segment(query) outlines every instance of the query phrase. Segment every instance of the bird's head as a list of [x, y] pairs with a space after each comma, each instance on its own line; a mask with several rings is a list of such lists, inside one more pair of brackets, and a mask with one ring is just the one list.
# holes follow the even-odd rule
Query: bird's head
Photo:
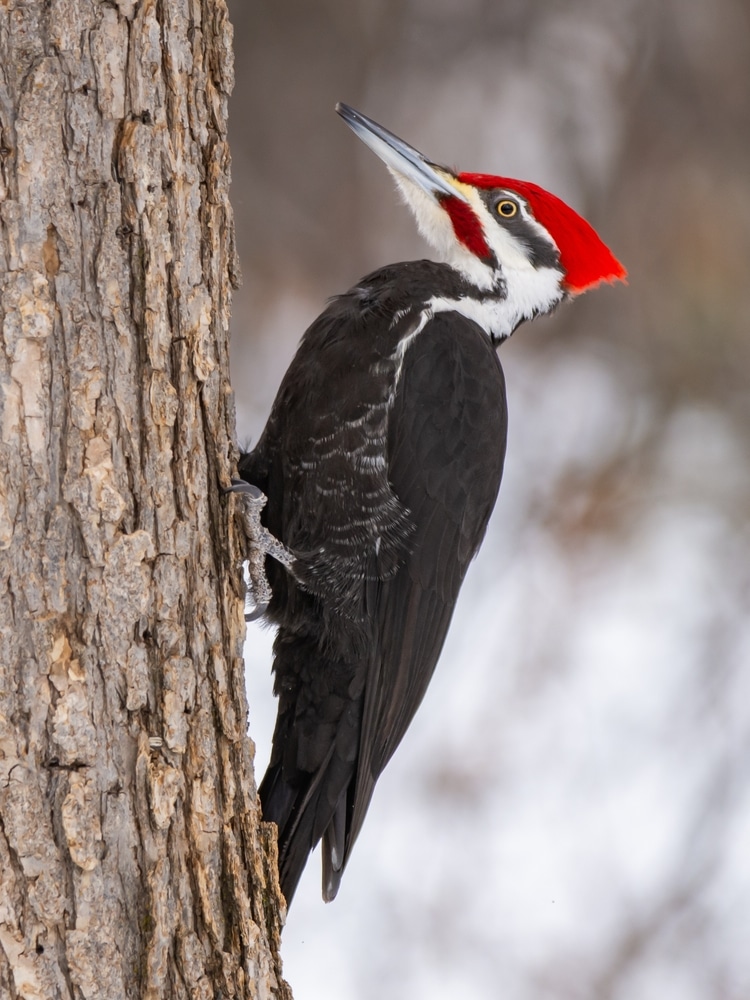
[[531, 182], [478, 173], [455, 173], [426, 159], [420, 152], [363, 114], [340, 102], [335, 108], [355, 133], [385, 162], [415, 216], [420, 231], [446, 262], [456, 269], [480, 292], [499, 294], [510, 309], [506, 310], [508, 329], [497, 333], [506, 336], [523, 320], [549, 311], [566, 297], [575, 296], [605, 281], [625, 280], [627, 272], [587, 222], [559, 198]]

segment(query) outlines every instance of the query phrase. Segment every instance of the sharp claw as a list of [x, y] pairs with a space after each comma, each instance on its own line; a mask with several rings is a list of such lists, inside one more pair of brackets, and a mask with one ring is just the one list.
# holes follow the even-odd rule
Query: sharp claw
[[246, 494], [249, 501], [262, 501], [261, 507], [265, 505], [267, 499], [260, 489], [256, 486], [241, 479], [232, 478], [231, 482], [231, 486], [223, 489], [224, 494], [233, 493], [239, 493]]
[[[267, 501], [267, 497], [257, 486], [240, 479], [232, 479], [231, 484], [224, 492], [236, 494], [240, 500], [243, 524], [248, 543], [247, 557], [249, 573], [245, 617], [246, 621], [255, 621], [264, 614], [270, 601], [272, 594], [265, 571], [265, 556], [270, 555], [291, 571], [294, 560], [292, 553], [261, 524], [260, 514]], [[247, 610], [248, 605], [253, 611]]]
[[262, 618], [266, 612], [268, 607], [268, 602], [256, 604], [251, 612], [246, 610], [244, 616], [246, 622], [253, 622]]

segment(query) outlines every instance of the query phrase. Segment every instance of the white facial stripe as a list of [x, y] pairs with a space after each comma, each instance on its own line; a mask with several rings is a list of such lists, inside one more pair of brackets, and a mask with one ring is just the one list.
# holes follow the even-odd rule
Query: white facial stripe
[[[481, 221], [486, 240], [501, 266], [506, 267], [535, 269], [528, 255], [528, 249], [523, 240], [515, 237], [490, 210], [477, 192], [472, 190], [471, 206]], [[519, 207], [519, 212], [525, 223], [537, 236], [557, 249], [556, 244], [549, 233], [534, 217], [524, 199], [512, 191], [502, 192]]]
[[[475, 215], [480, 221], [487, 244], [500, 265], [504, 275], [506, 268], [524, 269], [532, 267], [522, 243], [517, 240], [494, 219], [476, 189], [465, 186], [463, 190]], [[482, 265], [491, 276], [490, 284], [478, 285], [482, 288], [493, 288], [497, 282], [497, 269]], [[473, 282], [472, 276], [463, 268], [454, 264], [460, 270]], [[474, 261], [478, 260], [473, 253], [465, 251]]]
[[509, 196], [519, 204], [520, 209], [522, 216], [529, 227], [536, 231], [538, 236], [547, 241], [559, 251], [557, 244], [548, 230], [534, 217], [525, 200], [514, 192], [508, 192]]
[[[403, 198], [414, 214], [421, 234], [445, 262], [457, 270], [478, 290], [489, 292], [498, 291], [498, 297], [489, 297], [483, 301], [467, 298], [452, 300], [437, 298], [433, 300], [435, 311], [454, 310], [478, 323], [494, 339], [504, 339], [524, 320], [549, 311], [563, 299], [565, 293], [561, 287], [562, 271], [556, 268], [534, 267], [528, 255], [528, 248], [494, 217], [476, 189], [463, 184], [460, 189], [481, 223], [487, 243], [499, 264], [498, 268], [491, 267], [477, 257], [457, 240], [450, 217], [434, 198], [397, 170], [391, 170]], [[524, 200], [510, 190], [507, 195], [516, 202], [525, 221], [544, 239], [551, 241], [550, 235], [533, 217]]]
[[508, 295], [502, 298], [489, 297], [483, 300], [469, 297], [463, 297], [454, 299], [435, 297], [429, 301], [428, 308], [434, 312], [454, 311], [477, 323], [494, 341], [508, 338], [522, 321], [531, 319], [536, 315], [548, 312], [563, 300], [564, 293], [560, 286], [560, 273], [554, 269], [546, 268], [535, 269], [531, 268], [514, 269], [506, 268], [503, 273], [508, 286]]

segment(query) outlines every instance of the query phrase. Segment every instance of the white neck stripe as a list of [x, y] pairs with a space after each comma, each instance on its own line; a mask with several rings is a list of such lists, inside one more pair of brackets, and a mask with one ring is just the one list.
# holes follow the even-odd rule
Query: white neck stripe
[[427, 304], [427, 309], [433, 313], [449, 311], [454, 311], [475, 322], [494, 340], [503, 340], [510, 336], [520, 323], [542, 313], [548, 312], [563, 299], [564, 293], [560, 287], [560, 274], [556, 269], [542, 268], [530, 273], [526, 271], [504, 271], [509, 293], [503, 298], [491, 296], [480, 298], [464, 296], [453, 299], [434, 295]]

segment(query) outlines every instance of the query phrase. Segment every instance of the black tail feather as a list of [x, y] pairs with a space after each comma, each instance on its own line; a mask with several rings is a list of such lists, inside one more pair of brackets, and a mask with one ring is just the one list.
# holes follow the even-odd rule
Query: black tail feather
[[344, 796], [325, 829], [321, 831], [321, 817], [326, 821], [330, 816], [330, 810], [321, 800], [325, 793], [320, 782], [324, 769], [308, 789], [295, 789], [283, 780], [281, 765], [271, 765], [265, 775], [259, 789], [264, 821], [276, 823], [278, 833], [278, 852], [279, 882], [288, 907], [291, 902], [310, 854], [323, 837], [323, 897], [326, 902], [331, 901], [337, 893], [343, 870], [346, 853], [345, 842], [346, 813]]
[[298, 822], [292, 824], [298, 792], [284, 781], [281, 775], [281, 765], [269, 767], [259, 788], [259, 795], [261, 802], [264, 821], [275, 823], [278, 831], [278, 861], [280, 886], [288, 907], [291, 902], [310, 853], [314, 846], [311, 842], [312, 834], [312, 814], [308, 817], [300, 816]]

